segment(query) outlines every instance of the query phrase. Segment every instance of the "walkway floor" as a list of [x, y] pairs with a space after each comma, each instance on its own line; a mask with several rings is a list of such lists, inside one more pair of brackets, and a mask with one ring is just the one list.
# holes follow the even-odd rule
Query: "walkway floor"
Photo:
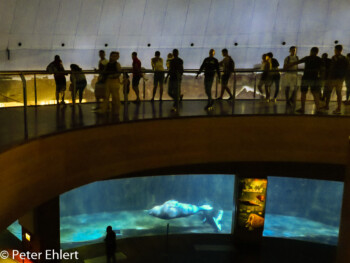
[[[172, 105], [172, 101], [165, 101], [161, 102], [157, 101], [153, 103], [146, 101], [138, 105], [133, 103], [128, 104], [128, 110], [122, 105], [119, 116], [114, 116], [110, 114], [97, 114], [91, 110], [96, 104], [90, 103], [74, 106], [70, 105], [28, 107], [27, 114], [27, 129], [25, 124], [24, 111], [23, 107], [0, 109], [0, 117], [1, 121], [0, 134], [0, 149], [3, 150], [17, 144], [22, 143], [28, 139], [33, 139], [41, 136], [64, 131], [97, 125], [101, 125], [149, 119], [168, 118], [174, 118], [194, 116], [219, 116], [260, 115], [301, 115], [294, 112], [292, 108], [286, 106], [285, 101], [280, 101], [276, 103], [268, 103], [256, 100], [238, 100], [234, 103], [226, 100], [215, 102], [213, 111], [208, 111], [204, 110], [207, 101], [202, 100], [186, 100], [181, 102], [179, 111], [176, 113], [171, 112]], [[330, 106], [330, 110], [321, 115], [317, 115], [317, 117], [350, 116], [350, 106], [343, 106], [342, 115], [333, 115], [332, 112], [337, 105], [334, 101]], [[313, 102], [309, 101], [306, 106], [305, 115], [315, 114]]]

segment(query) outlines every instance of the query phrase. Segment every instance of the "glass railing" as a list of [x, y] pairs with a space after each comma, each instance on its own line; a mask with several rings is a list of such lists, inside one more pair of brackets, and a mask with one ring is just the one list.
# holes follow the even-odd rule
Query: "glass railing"
[[[204, 73], [195, 78], [199, 69], [186, 69], [183, 74], [181, 84], [182, 104], [176, 114], [171, 113], [172, 102], [168, 92], [168, 84], [163, 84], [163, 101], [170, 101], [159, 104], [159, 93], [160, 89], [158, 86], [155, 98], [155, 103], [150, 103], [153, 92], [153, 70], [143, 70], [144, 76], [141, 80], [139, 85], [141, 104], [123, 103], [126, 99], [130, 102], [134, 101], [136, 97], [130, 82], [130, 91], [128, 95], [124, 94], [121, 84], [120, 97], [123, 104], [118, 117], [114, 118], [99, 116], [92, 111], [95, 101], [95, 86], [98, 79], [99, 73], [92, 70], [83, 71], [87, 80], [87, 85], [84, 91], [82, 103], [79, 108], [63, 107], [39, 107], [43, 105], [56, 105], [56, 87], [54, 76], [46, 71], [0, 71], [0, 108], [7, 108], [7, 110], [0, 110], [0, 118], [4, 121], [0, 131], [0, 146], [7, 145], [54, 132], [101, 124], [107, 124], [122, 121], [129, 121], [147, 119], [215, 115], [213, 116], [252, 114], [294, 114], [294, 110], [291, 111], [285, 107], [285, 88], [283, 84], [283, 75], [287, 73], [281, 69], [280, 89], [277, 98], [278, 103], [254, 103], [265, 98], [258, 88], [262, 71], [258, 69], [236, 69], [231, 76], [228, 83], [228, 88], [234, 96], [228, 101], [229, 96], [226, 91], [223, 97], [227, 102], [215, 101], [214, 111], [208, 112], [204, 110], [208, 98], [204, 86]], [[73, 102], [70, 90], [70, 71], [66, 71], [66, 80], [65, 103], [72, 106], [78, 103], [78, 98]], [[212, 99], [220, 98], [221, 86], [219, 80], [215, 78], [212, 87]], [[310, 101], [308, 114], [315, 114], [315, 108]], [[294, 73], [298, 75], [297, 85], [301, 83], [302, 69]], [[131, 68], [123, 68], [123, 72], [128, 72], [131, 83], [132, 81]], [[270, 86], [272, 99], [275, 94], [275, 85]], [[313, 100], [312, 95], [309, 91], [307, 100]], [[347, 90], [343, 86], [343, 98]], [[335, 92], [332, 96], [332, 101], [336, 100]], [[297, 91], [297, 98], [300, 99], [300, 91]]]
[[[56, 88], [53, 74], [48, 74], [47, 71], [4, 71], [0, 73], [0, 107], [20, 107], [56, 104], [55, 90]], [[229, 81], [228, 87], [234, 95], [233, 100], [238, 99], [252, 100], [261, 98], [261, 94], [258, 89], [261, 74], [261, 70], [253, 69], [236, 69]], [[181, 83], [181, 94], [183, 94], [183, 100], [206, 100], [207, 98], [203, 84], [204, 74], [202, 74], [196, 79], [195, 77], [198, 70], [192, 69], [184, 71]], [[89, 70], [81, 72], [86, 75], [87, 85], [83, 97], [83, 103], [92, 102], [96, 101], [94, 93], [96, 83], [98, 79], [98, 73], [94, 71]], [[142, 100], [151, 100], [153, 92], [153, 70], [144, 70], [144, 78], [141, 79], [139, 87], [140, 91], [140, 96]], [[69, 77], [71, 72], [66, 70], [67, 88], [65, 94], [65, 103], [73, 103], [71, 93], [69, 90], [70, 82]], [[221, 86], [217, 78], [215, 78], [212, 89], [212, 95], [213, 99], [220, 97]], [[281, 70], [282, 75], [277, 100], [285, 100], [285, 87], [283, 84], [283, 75], [285, 72]], [[164, 84], [163, 100], [170, 100], [167, 91], [167, 84]], [[134, 92], [130, 86], [130, 91], [128, 97], [128, 101], [133, 101], [136, 97]], [[300, 86], [302, 73], [302, 70], [298, 70], [298, 81], [297, 85]], [[275, 84], [270, 87], [272, 99], [275, 94]], [[307, 100], [313, 100], [312, 93], [307, 93]], [[159, 86], [155, 99], [159, 99]], [[123, 69], [124, 72], [132, 73], [130, 69]], [[346, 89], [344, 85], [343, 90], [343, 97], [345, 97]], [[335, 92], [330, 100], [336, 100]], [[121, 101], [127, 99], [121, 94]], [[298, 91], [297, 98], [300, 98], [300, 91]], [[224, 97], [229, 98], [226, 92]], [[132, 76], [130, 73], [130, 81]]]

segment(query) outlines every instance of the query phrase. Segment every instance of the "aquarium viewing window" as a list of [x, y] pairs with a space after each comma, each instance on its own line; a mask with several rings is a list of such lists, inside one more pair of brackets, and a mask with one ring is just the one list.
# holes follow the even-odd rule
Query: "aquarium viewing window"
[[343, 192], [343, 183], [341, 182], [318, 180], [275, 177], [268, 177], [265, 217], [265, 222], [263, 235], [269, 237], [275, 237], [295, 239], [333, 245], [337, 245], [338, 239]]
[[231, 233], [232, 219], [232, 212], [234, 211], [233, 194], [235, 175], [170, 175], [168, 176], [156, 176], [109, 180], [97, 182], [77, 188], [60, 196], [60, 224], [61, 247], [65, 249], [95, 243], [103, 242], [106, 232], [106, 227], [111, 225], [118, 238], [134, 237], [152, 235], [166, 235], [167, 227], [169, 223], [169, 234], [181, 234], [190, 233], [194, 234], [213, 233]]

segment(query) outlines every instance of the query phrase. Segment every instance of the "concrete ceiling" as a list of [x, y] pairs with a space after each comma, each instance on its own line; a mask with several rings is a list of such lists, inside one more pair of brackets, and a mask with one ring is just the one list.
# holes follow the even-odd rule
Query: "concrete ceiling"
[[[297, 45], [301, 56], [306, 55], [311, 46], [319, 46], [322, 52], [332, 53], [335, 39], [345, 46], [345, 53], [350, 43], [350, 0], [344, 0], [0, 0], [0, 69], [44, 69], [56, 53], [61, 55], [66, 66], [74, 62], [86, 68], [95, 67], [98, 60], [97, 50], [102, 49], [110, 50], [115, 49], [121, 51], [121, 64], [128, 67], [131, 63], [130, 54], [134, 50], [138, 51], [145, 67], [149, 67], [154, 51], [159, 49], [164, 56], [174, 48], [178, 48], [187, 68], [198, 68], [201, 61], [207, 55], [210, 48], [220, 49], [228, 47], [238, 67], [250, 67], [259, 62], [262, 53], [273, 51], [276, 57], [281, 60], [288, 55], [289, 45]], [[12, 57], [8, 60], [6, 51], [8, 47]], [[217, 57], [221, 60], [221, 55], [217, 51]]]

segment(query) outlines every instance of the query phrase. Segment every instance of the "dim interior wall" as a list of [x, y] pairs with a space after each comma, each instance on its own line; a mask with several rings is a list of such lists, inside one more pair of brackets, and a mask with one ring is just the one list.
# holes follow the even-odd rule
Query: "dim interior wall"
[[[100, 180], [130, 175], [139, 176], [146, 170], [165, 169], [168, 173], [172, 171], [169, 167], [184, 167], [194, 165], [202, 165], [202, 174], [212, 164], [210, 174], [220, 173], [220, 163], [232, 166], [231, 175], [237, 161], [247, 163], [253, 174], [257, 167], [248, 164], [253, 162], [264, 163], [274, 162], [287, 164], [280, 167], [279, 176], [294, 163], [309, 163], [318, 164], [315, 171], [302, 176], [317, 179], [322, 172], [322, 164], [347, 166], [347, 148], [350, 125], [348, 118], [316, 118], [312, 116], [251, 116], [249, 117], [221, 117], [177, 119], [135, 122], [80, 130], [42, 138], [14, 148], [0, 155], [0, 164], [3, 168], [0, 180], [1, 185], [5, 186], [0, 193], [0, 199], [7, 202], [0, 202], [0, 211], [3, 216], [0, 225], [2, 229], [28, 211], [51, 198], [76, 187]], [[178, 173], [185, 172], [180, 169]]]
[[[207, 55], [210, 48], [215, 48], [219, 51], [223, 48], [227, 47], [239, 68], [250, 68], [259, 63], [262, 54], [271, 51], [280, 62], [288, 55], [288, 50], [291, 45], [296, 45], [302, 49], [300, 56], [308, 55], [311, 46], [320, 46], [320, 53], [327, 52], [333, 54], [334, 41], [338, 40], [345, 48], [344, 53], [349, 52], [350, 38], [350, 31], [347, 26], [350, 22], [349, 16], [350, 4], [348, 0], [233, 0], [66, 0], [0, 0], [0, 52], [5, 55], [7, 47], [14, 56], [7, 62], [5, 56], [0, 55], [0, 70], [19, 69], [43, 69], [53, 58], [54, 54], [62, 54], [66, 68], [71, 63], [77, 63], [88, 69], [95, 67], [98, 59], [97, 51], [101, 49], [118, 50], [122, 53], [121, 64], [130, 64], [130, 52], [138, 51], [142, 60], [149, 60], [143, 64], [150, 69], [149, 59], [156, 49], [164, 50], [163, 56], [174, 48], [178, 48], [184, 59], [186, 68], [198, 68], [200, 63]], [[217, 51], [217, 58], [222, 56]], [[281, 42], [286, 42], [285, 47]]]

